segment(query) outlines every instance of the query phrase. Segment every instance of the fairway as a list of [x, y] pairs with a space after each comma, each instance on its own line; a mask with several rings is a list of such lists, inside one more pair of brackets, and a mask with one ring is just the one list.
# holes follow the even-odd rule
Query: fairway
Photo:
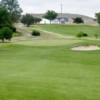
[[85, 25], [36, 25], [32, 27], [34, 28], [44, 30], [51, 32], [58, 33], [64, 35], [72, 35], [76, 36], [79, 32], [85, 32], [90, 36], [94, 36], [96, 34], [100, 34], [100, 27], [99, 26]]
[[[100, 89], [100, 60], [100, 51], [80, 52], [71, 51], [71, 47], [77, 42], [70, 42], [72, 43], [67, 43], [61, 46], [48, 45], [50, 46], [43, 45], [37, 45], [39, 46], [32, 45], [14, 44], [2, 44], [0, 47], [0, 100], [99, 100], [100, 98], [100, 93], [99, 95]], [[97, 43], [100, 44], [100, 42]]]

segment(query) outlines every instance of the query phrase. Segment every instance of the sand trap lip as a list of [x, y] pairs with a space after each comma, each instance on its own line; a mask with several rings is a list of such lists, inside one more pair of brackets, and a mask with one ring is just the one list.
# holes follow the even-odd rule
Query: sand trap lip
[[100, 50], [100, 47], [95, 45], [90, 45], [88, 46], [81, 46], [73, 47], [72, 50], [75, 51], [89, 51]]

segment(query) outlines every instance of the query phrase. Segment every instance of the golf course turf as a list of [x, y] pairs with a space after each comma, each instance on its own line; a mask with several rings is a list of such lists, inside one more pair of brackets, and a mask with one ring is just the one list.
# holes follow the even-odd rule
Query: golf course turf
[[[22, 41], [13, 41], [10, 43], [0, 43], [0, 100], [100, 100], [100, 52], [99, 50], [95, 51], [72, 51], [71, 48], [80, 45], [91, 45], [91, 44], [100, 46], [100, 40], [98, 39], [91, 40], [84, 38], [79, 39], [75, 37], [71, 39], [50, 39], [52, 40], [40, 39], [34, 40], [34, 38], [30, 39], [30, 36], [28, 39], [26, 38]], [[92, 26], [90, 26], [86, 29], [90, 30], [89, 27], [95, 27], [92, 32], [93, 32], [92, 35], [100, 31], [98, 27]], [[50, 28], [49, 25], [45, 26], [41, 25], [34, 26], [34, 28], [36, 28], [43, 29], [40, 27], [48, 27]], [[58, 29], [57, 33], [59, 33], [63, 31], [62, 27], [61, 29], [57, 28]], [[72, 25], [72, 30], [67, 34], [68, 36], [71, 31], [73, 31], [71, 35], [75, 35], [73, 34], [74, 30]], [[67, 28], [66, 28], [65, 32], [61, 34], [66, 34], [67, 30]], [[51, 28], [52, 32], [56, 32], [52, 29]], [[27, 36], [26, 34], [23, 38]], [[42, 30], [46, 30], [46, 28], [44, 29]], [[49, 29], [46, 31], [50, 31]], [[80, 29], [81, 25], [79, 28]], [[83, 26], [86, 27], [88, 26]]]
[[67, 43], [67, 45], [59, 46], [38, 46], [14, 44], [2, 44], [0, 47], [0, 100], [99, 100], [100, 98], [99, 91], [100, 93], [100, 51], [80, 52], [71, 51], [70, 48], [74, 45], [74, 41], [73, 44]]

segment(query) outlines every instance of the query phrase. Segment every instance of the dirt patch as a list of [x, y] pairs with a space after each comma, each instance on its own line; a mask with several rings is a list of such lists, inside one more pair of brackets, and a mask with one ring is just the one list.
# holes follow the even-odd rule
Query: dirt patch
[[95, 45], [90, 45], [88, 46], [81, 46], [73, 47], [72, 50], [75, 51], [89, 51], [100, 50], [100, 47]]

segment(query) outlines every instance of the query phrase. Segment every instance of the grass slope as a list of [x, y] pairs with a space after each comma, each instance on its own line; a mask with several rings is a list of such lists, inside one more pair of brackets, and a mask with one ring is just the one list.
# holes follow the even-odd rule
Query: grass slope
[[99, 34], [100, 36], [100, 27], [96, 26], [82, 25], [36, 25], [32, 27], [40, 29], [53, 32], [65, 35], [72, 35], [76, 36], [80, 31], [88, 33], [90, 36], [94, 36], [94, 34]]
[[11, 44], [7, 44], [0, 46], [0, 100], [99, 100], [100, 98], [100, 51], [84, 52], [78, 52], [70, 51], [70, 46], [71, 48], [72, 44], [68, 44], [65, 46], [30, 46]]

